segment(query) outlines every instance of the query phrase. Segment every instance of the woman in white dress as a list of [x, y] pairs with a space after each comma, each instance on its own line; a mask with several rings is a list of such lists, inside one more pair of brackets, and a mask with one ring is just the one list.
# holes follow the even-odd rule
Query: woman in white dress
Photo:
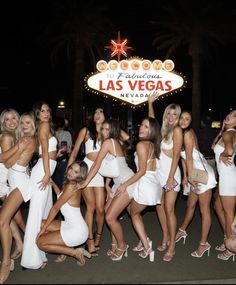
[[[83, 248], [74, 248], [86, 242], [88, 235], [88, 227], [84, 220], [80, 209], [81, 195], [81, 191], [74, 191], [76, 184], [84, 180], [87, 174], [88, 167], [84, 161], [75, 161], [66, 169], [62, 192], [53, 180], [51, 184], [57, 196], [57, 200], [50, 211], [47, 220], [43, 220], [40, 231], [37, 237], [37, 244], [40, 249], [45, 252], [62, 254], [63, 255], [68, 255], [76, 258], [79, 265], [84, 265], [85, 261], [84, 256], [90, 258], [91, 254]], [[64, 221], [54, 219], [60, 210], [64, 218]]]
[[117, 195], [117, 192], [126, 180], [133, 177], [134, 173], [128, 166], [126, 160], [125, 154], [121, 144], [120, 139], [121, 133], [119, 123], [117, 120], [111, 119], [105, 123], [104, 121], [102, 132], [105, 133], [109, 127], [109, 135], [104, 135], [104, 138], [107, 137], [103, 142], [97, 157], [89, 171], [87, 177], [85, 181], [79, 185], [78, 189], [85, 188], [89, 184], [91, 180], [98, 171], [104, 158], [107, 156], [116, 156], [119, 166], [120, 173], [118, 177], [113, 178], [114, 185], [113, 185], [111, 190], [108, 194], [106, 206], [106, 220], [111, 231], [112, 237], [112, 247], [107, 253], [113, 261], [121, 260], [123, 255], [127, 256], [127, 252], [128, 246], [124, 240], [124, 236], [122, 226], [118, 217], [121, 212], [129, 205], [133, 196], [133, 192], [135, 188], [133, 186], [129, 186], [124, 193]]
[[[195, 210], [198, 201], [200, 209], [202, 222], [201, 223], [201, 237], [200, 242], [198, 247], [195, 251], [191, 253], [191, 256], [201, 258], [205, 252], [208, 252], [208, 256], [211, 247], [208, 241], [208, 237], [211, 225], [211, 211], [210, 206], [212, 194], [212, 190], [217, 184], [213, 168], [209, 165], [198, 148], [197, 137], [194, 131], [190, 126], [192, 119], [191, 113], [187, 111], [183, 111], [180, 116], [179, 123], [180, 126], [183, 131], [183, 140], [184, 138], [183, 148], [181, 154], [183, 165], [183, 172], [184, 176], [182, 180], [183, 187], [189, 184], [192, 185], [190, 188], [191, 189], [188, 196], [186, 213], [185, 214], [184, 220], [177, 232], [176, 237], [176, 242], [180, 241], [183, 237], [184, 243], [187, 236], [186, 229], [192, 220]], [[189, 175], [193, 168], [201, 169], [207, 171], [208, 175], [208, 180], [207, 184], [198, 183], [192, 180], [191, 175]]]
[[141, 123], [139, 131], [139, 142], [137, 145], [137, 152], [135, 152], [135, 164], [139, 173], [139, 169], [143, 172], [143, 176], [141, 176], [136, 184], [136, 188], [133, 194], [133, 199], [130, 205], [130, 213], [133, 225], [139, 237], [140, 241], [136, 248], [132, 249], [135, 251], [139, 251], [139, 256], [143, 258], [149, 257], [149, 261], [154, 261], [154, 252], [152, 248], [152, 242], [147, 236], [144, 223], [141, 214], [147, 206], [155, 206], [161, 203], [163, 191], [159, 179], [159, 166], [160, 144], [160, 126], [156, 119], [152, 118], [146, 118]]
[[[89, 234], [87, 242], [87, 248], [90, 253], [94, 256], [98, 255], [97, 251], [99, 247], [104, 224], [104, 212], [105, 198], [104, 183], [104, 179], [98, 172], [96, 174], [84, 190], [82, 194], [86, 205], [85, 220], [88, 226], [89, 230]], [[92, 120], [89, 122], [87, 127], [83, 127], [80, 131], [77, 138], [69, 158], [68, 162], [68, 166], [75, 161], [81, 147], [84, 143], [85, 151], [85, 156], [84, 160], [87, 164], [90, 169], [94, 162], [97, 156], [101, 146], [101, 126], [105, 119], [103, 108], [98, 107], [95, 110]], [[94, 217], [96, 217], [96, 233], [94, 238]], [[64, 259], [62, 256], [59, 256], [59, 261]]]
[[[0, 116], [1, 133], [0, 138], [0, 198], [2, 201], [6, 198], [9, 193], [9, 185], [7, 179], [8, 168], [5, 164], [10, 157], [17, 151], [18, 147], [13, 147], [19, 137], [19, 123], [20, 117], [17, 111], [11, 108], [6, 108], [8, 109], [3, 110]], [[13, 237], [15, 241], [15, 248], [11, 256], [14, 260], [20, 257], [22, 251], [23, 243], [20, 231], [25, 232], [25, 222], [20, 207], [15, 214], [10, 225], [12, 230]]]
[[[12, 236], [10, 228], [10, 223], [12, 223], [12, 219], [19, 208], [23, 202], [27, 202], [31, 196], [29, 184], [29, 173], [27, 169], [29, 167], [29, 163], [32, 157], [36, 150], [35, 124], [33, 115], [29, 113], [24, 113], [20, 118], [19, 126], [20, 134], [20, 138], [17, 143], [13, 146], [16, 150], [6, 162], [7, 167], [9, 167], [8, 174], [8, 178], [10, 193], [4, 200], [3, 205], [0, 212], [0, 230], [1, 242], [3, 250], [3, 255], [0, 272], [0, 283], [4, 283], [8, 277], [9, 273], [14, 269], [14, 259], [11, 259], [10, 253], [12, 244]], [[18, 248], [18, 253], [21, 254], [22, 248]]]
[[21, 264], [24, 268], [37, 269], [46, 265], [47, 259], [45, 253], [38, 248], [36, 242], [36, 237], [40, 229], [42, 219], [46, 219], [53, 203], [52, 198], [52, 191], [50, 183], [50, 178], [54, 171], [56, 166], [57, 150], [57, 140], [53, 134], [51, 110], [47, 103], [43, 102], [38, 102], [33, 107], [33, 109], [36, 119], [37, 126], [36, 126], [39, 149], [39, 159], [32, 169], [30, 180], [30, 185], [32, 193], [30, 202], [25, 234], [24, 239]]
[[[168, 262], [171, 261], [175, 253], [175, 241], [177, 221], [175, 213], [175, 203], [180, 189], [181, 175], [180, 169], [178, 165], [183, 141], [182, 131], [178, 124], [179, 117], [181, 112], [181, 107], [177, 104], [169, 104], [164, 111], [161, 130], [162, 141], [161, 142], [161, 149], [159, 165], [160, 182], [162, 187], [165, 189], [164, 194], [164, 200], [161, 204], [156, 206], [157, 213], [163, 230], [163, 241], [161, 246], [157, 248], [160, 252], [168, 249], [164, 255], [163, 260]], [[148, 104], [150, 117], [155, 117], [153, 102], [159, 97], [155, 92], [149, 96]]]
[[[230, 238], [231, 234], [231, 225], [234, 219], [235, 214], [236, 198], [236, 167], [234, 163], [234, 159], [236, 151], [236, 110], [232, 110], [226, 117], [224, 121], [224, 130], [221, 137], [215, 145], [213, 149], [215, 153], [215, 159], [217, 164], [217, 168], [219, 176], [219, 194], [223, 207], [225, 218], [225, 230], [226, 238]], [[221, 253], [217, 255], [218, 258], [224, 260], [228, 260], [232, 255], [233, 259], [235, 254], [227, 249]]]

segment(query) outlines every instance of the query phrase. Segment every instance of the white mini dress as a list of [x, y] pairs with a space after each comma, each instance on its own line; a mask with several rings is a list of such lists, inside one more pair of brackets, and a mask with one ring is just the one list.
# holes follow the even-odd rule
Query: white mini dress
[[[78, 246], [82, 244], [87, 240], [88, 236], [88, 227], [81, 213], [81, 211], [80, 207], [75, 207], [71, 206], [67, 201], [61, 208], [60, 210], [63, 216], [64, 216], [64, 220], [61, 223], [60, 233], [65, 244], [70, 247], [74, 247]], [[57, 196], [59, 197], [62, 192]]]
[[[198, 190], [196, 194], [201, 194], [207, 191], [208, 190], [213, 189], [217, 184], [217, 183], [214, 170], [213, 170], [212, 166], [209, 165], [201, 152], [195, 148], [193, 148], [192, 156], [193, 160], [193, 168], [204, 170], [206, 169], [206, 170], [208, 174], [208, 180], [207, 184], [198, 183]], [[181, 156], [186, 162], [186, 153], [185, 151], [181, 151]]]
[[[133, 192], [133, 197], [136, 202], [143, 205], [154, 205], [161, 204], [162, 194], [163, 194], [163, 190], [160, 183], [160, 178], [158, 173], [159, 171], [158, 166], [159, 162], [158, 159], [155, 159], [156, 163], [156, 170], [154, 171], [147, 170], [145, 174], [137, 181], [134, 193]], [[138, 170], [138, 157], [136, 152], [135, 154], [135, 163]], [[148, 159], [147, 164], [149, 161]]]
[[[236, 167], [233, 161], [235, 155], [236, 149], [235, 151], [236, 145], [235, 143], [234, 147], [234, 152], [232, 156], [232, 164], [227, 166], [222, 162], [219, 161], [220, 155], [224, 150], [224, 147], [218, 143], [214, 146], [214, 148], [215, 158], [217, 166], [217, 170], [219, 175], [219, 195], [222, 196], [236, 196]], [[227, 131], [232, 130], [236, 130], [232, 129], [228, 129]]]
[[[164, 150], [168, 150], [173, 148], [173, 139], [169, 144], [162, 140], [161, 143], [161, 151], [159, 161], [159, 168], [158, 166], [160, 178], [160, 183], [162, 187], [165, 186], [168, 179], [170, 168], [171, 168], [172, 158], [168, 156], [164, 153]], [[178, 165], [175, 173], [174, 178], [178, 183], [178, 185], [173, 190], [178, 192], [180, 190], [181, 176], [181, 172], [179, 167]]]

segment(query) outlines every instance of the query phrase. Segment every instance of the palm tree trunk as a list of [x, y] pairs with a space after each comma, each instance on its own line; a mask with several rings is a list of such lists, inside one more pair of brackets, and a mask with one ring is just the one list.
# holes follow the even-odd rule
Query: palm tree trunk
[[83, 62], [83, 50], [79, 48], [81, 47], [80, 46], [77, 38], [76, 41], [75, 57], [74, 68], [74, 78], [72, 96], [73, 96], [72, 105], [72, 125], [75, 132], [77, 132], [81, 129], [83, 122], [83, 73], [84, 69]]
[[192, 53], [192, 123], [193, 127], [195, 130], [199, 128], [200, 127], [201, 115], [201, 88], [200, 69], [201, 67], [200, 60], [201, 62], [200, 55], [197, 51], [196, 53]]

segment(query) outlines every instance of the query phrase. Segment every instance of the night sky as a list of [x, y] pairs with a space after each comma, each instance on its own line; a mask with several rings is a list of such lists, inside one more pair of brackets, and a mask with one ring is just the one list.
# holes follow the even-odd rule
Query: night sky
[[[14, 108], [21, 113], [30, 109], [35, 101], [41, 99], [47, 100], [54, 109], [59, 100], [70, 97], [72, 86], [72, 74], [65, 61], [53, 67], [50, 60], [50, 49], [41, 45], [40, 36], [45, 27], [51, 21], [53, 13], [53, 1], [1, 1], [0, 8], [0, 30], [1, 34], [0, 57], [0, 111], [8, 107]], [[116, 32], [107, 35], [108, 42], [104, 42], [104, 47], [109, 44], [110, 39], [116, 38], [119, 29], [122, 37], [128, 38], [128, 45], [134, 47], [133, 51], [129, 52], [129, 56], [138, 56], [152, 60], [157, 59], [162, 59], [164, 53], [157, 52], [152, 43], [156, 29], [149, 22], [160, 13], [159, 6], [164, 1], [147, 1], [148, 6], [144, 3], [139, 4], [139, 1], [122, 2], [106, 1], [110, 16], [116, 28]], [[234, 89], [235, 76], [233, 71], [235, 60], [235, 44], [231, 43], [224, 46], [219, 47], [213, 62], [209, 65], [205, 64], [202, 73], [203, 110], [207, 110], [209, 106], [214, 110], [213, 115], [214, 119], [221, 119], [228, 112], [229, 108], [236, 108]], [[180, 49], [172, 58], [176, 64], [176, 70], [183, 73], [188, 81], [186, 88], [181, 92], [158, 101], [160, 112], [164, 109], [166, 105], [173, 102], [178, 103], [185, 109], [191, 109], [191, 60], [184, 49]], [[146, 106], [133, 111], [137, 116], [145, 111]], [[92, 98], [96, 100], [93, 94], [86, 94]]]

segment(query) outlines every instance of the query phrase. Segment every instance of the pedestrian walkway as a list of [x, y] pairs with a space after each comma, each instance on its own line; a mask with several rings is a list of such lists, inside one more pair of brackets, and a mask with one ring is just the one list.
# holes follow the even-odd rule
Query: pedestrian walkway
[[[127, 259], [125, 257], [120, 261], [111, 261], [106, 252], [110, 243], [110, 237], [108, 229], [105, 226], [98, 257], [90, 259], [86, 259], [86, 265], [82, 267], [78, 266], [75, 259], [68, 257], [64, 263], [54, 263], [55, 255], [48, 254], [48, 264], [44, 269], [34, 270], [22, 270], [20, 263], [20, 259], [16, 260], [15, 269], [7, 280], [7, 284], [168, 284], [181, 284], [185, 283], [194, 284], [236, 284], [236, 263], [231, 260], [225, 261], [217, 259], [217, 251], [213, 248], [222, 242], [223, 235], [215, 215], [213, 213], [213, 220], [211, 232], [209, 238], [209, 243], [212, 245], [209, 258], [206, 253], [202, 258], [194, 258], [189, 254], [197, 248], [200, 235], [200, 225], [199, 212], [197, 208], [194, 220], [187, 230], [188, 234], [185, 245], [181, 241], [177, 244], [175, 256], [171, 262], [162, 261], [163, 253], [155, 251], [155, 261], [150, 263], [148, 259], [141, 259], [137, 254], [131, 250], [136, 244], [138, 240], [132, 227], [128, 214], [124, 215], [121, 221], [124, 226], [124, 230], [126, 241], [130, 246]], [[145, 213], [144, 218], [146, 229], [153, 242], [153, 247], [155, 250], [157, 246], [161, 241], [161, 232], [154, 208], [150, 207], [150, 209]], [[186, 202], [181, 195], [178, 200], [176, 209], [179, 226], [184, 216]]]

